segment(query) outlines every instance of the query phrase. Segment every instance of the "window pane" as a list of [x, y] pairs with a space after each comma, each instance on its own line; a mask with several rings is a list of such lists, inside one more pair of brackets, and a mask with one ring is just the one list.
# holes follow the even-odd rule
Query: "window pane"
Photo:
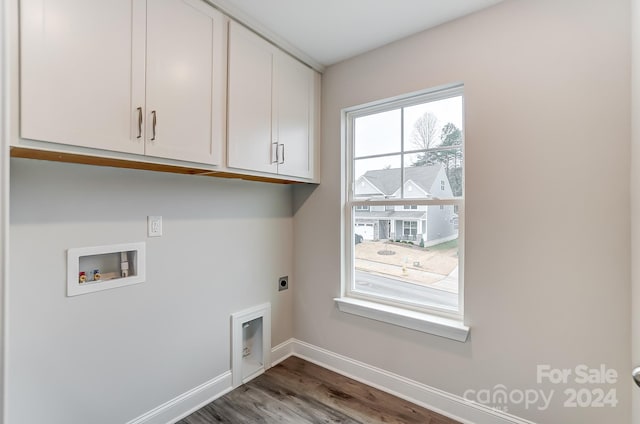
[[404, 119], [405, 151], [434, 148], [441, 146], [458, 145], [462, 144], [462, 96], [450, 98], [426, 103], [404, 108]]
[[463, 172], [462, 153], [462, 148], [458, 147], [450, 150], [409, 154], [405, 155], [404, 164], [404, 198], [423, 198], [448, 199], [462, 196], [462, 176]]
[[454, 211], [454, 205], [449, 205], [421, 206], [416, 210], [406, 210], [403, 205], [397, 205], [395, 211], [370, 211], [354, 210], [354, 251], [355, 263], [353, 291], [408, 303], [423, 305], [435, 305], [453, 310], [458, 309], [458, 243], [457, 216]]
[[354, 121], [354, 147], [355, 157], [369, 156], [373, 155], [393, 153], [399, 153], [401, 149], [401, 116], [400, 109], [389, 111], [357, 118]]
[[401, 181], [401, 174], [400, 170], [401, 162], [400, 154], [369, 159], [354, 160], [354, 176], [355, 180], [354, 193], [354, 198], [388, 198], [399, 197], [399, 192]]
[[[347, 283], [347, 295], [394, 303], [401, 307], [405, 306], [445, 309], [459, 313], [458, 300], [458, 267], [464, 265], [458, 261], [458, 236], [462, 244], [463, 234], [459, 232], [458, 206], [463, 204], [463, 107], [462, 87], [408, 97], [406, 103], [393, 98], [393, 103], [382, 104], [347, 113], [352, 130], [348, 135], [349, 148], [347, 157], [353, 192], [347, 200], [347, 208], [353, 219], [347, 230], [352, 248], [346, 263], [352, 271], [353, 280]], [[356, 207], [351, 201], [390, 199], [395, 202], [363, 203]], [[445, 204], [437, 199], [456, 199], [454, 206]], [[379, 113], [379, 108], [387, 106], [398, 109]], [[420, 205], [422, 199], [429, 201], [429, 205]], [[403, 199], [411, 199], [413, 204], [407, 204]], [[454, 97], [438, 99], [450, 95]], [[373, 111], [371, 115], [361, 116]]]

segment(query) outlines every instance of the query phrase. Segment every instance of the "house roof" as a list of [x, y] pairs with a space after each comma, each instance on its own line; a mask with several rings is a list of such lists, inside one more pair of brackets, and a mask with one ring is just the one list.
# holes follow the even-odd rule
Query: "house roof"
[[366, 196], [371, 197], [375, 196], [384, 195], [384, 194], [380, 189], [376, 187], [376, 185], [368, 181], [365, 175], [364, 175], [359, 178], [360, 183], [358, 187], [358, 196]]
[[[390, 196], [397, 192], [400, 188], [401, 180], [401, 168], [389, 168], [391, 169], [372, 170], [368, 171], [363, 175], [368, 181], [382, 192], [385, 196]], [[430, 193], [433, 185], [443, 165], [438, 163], [433, 165], [409, 167], [404, 168], [405, 172], [405, 181], [412, 181], [427, 193]]]

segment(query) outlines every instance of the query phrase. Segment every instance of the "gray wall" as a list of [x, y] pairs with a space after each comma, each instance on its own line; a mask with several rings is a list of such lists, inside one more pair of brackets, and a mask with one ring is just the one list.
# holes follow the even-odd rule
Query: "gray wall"
[[[631, 174], [631, 258], [637, 258], [640, 250], [640, 119], [640, 24], [640, 0], [632, 0], [632, 36], [632, 111]], [[632, 288], [631, 299], [632, 305], [640, 305], [640, 261], [636, 260], [631, 262]], [[640, 390], [633, 388], [633, 405], [632, 422], [640, 422]], [[632, 366], [640, 366], [640, 336], [632, 337]], [[632, 309], [632, 334], [636, 335], [640, 334], [640, 308], [636, 307]]]
[[[292, 290], [277, 293], [277, 277], [292, 273], [292, 188], [278, 185], [15, 159], [11, 161], [11, 211], [10, 234], [11, 276], [9, 285], [8, 344], [9, 348], [8, 399], [10, 423], [50, 424], [77, 423], [110, 424], [126, 422], [230, 369], [230, 314], [262, 302], [272, 302], [272, 345], [276, 345], [292, 337]], [[66, 248], [140, 241], [147, 242], [147, 281], [142, 284], [68, 298], [66, 294]], [[146, 215], [163, 215], [164, 237], [146, 238]]]
[[[8, 278], [8, 268], [9, 258], [8, 239], [9, 227], [8, 216], [9, 194], [9, 133], [7, 124], [8, 120], [8, 104], [5, 100], [8, 92], [7, 63], [6, 55], [8, 42], [3, 30], [0, 42], [0, 92], [4, 93], [1, 97], [0, 106], [0, 323], [4, 329], [4, 319], [5, 289]], [[0, 422], [3, 422], [5, 407], [5, 360], [5, 341], [4, 332], [0, 337], [0, 381]], [[4, 0], [0, 0], [0, 26], [7, 28], [8, 15]]]
[[[322, 183], [314, 192], [307, 187], [294, 188], [294, 262], [298, 276], [294, 306], [294, 337], [460, 396], [468, 389], [489, 389], [500, 383], [511, 389], [556, 389], [556, 396], [547, 412], [511, 405], [509, 412], [543, 423], [630, 423], [630, 241], [629, 186], [630, 160], [630, 3], [626, 0], [513, 0], [328, 68], [323, 77], [323, 110]], [[340, 294], [341, 244], [341, 169], [340, 112], [342, 108], [452, 82], [464, 82], [466, 97], [466, 321], [471, 327], [471, 339], [464, 344], [338, 312], [332, 299]], [[563, 408], [563, 386], [537, 385], [535, 368], [539, 363], [566, 369], [583, 363], [594, 368], [602, 364], [619, 371], [619, 382], [615, 387], [620, 404], [615, 408]]]

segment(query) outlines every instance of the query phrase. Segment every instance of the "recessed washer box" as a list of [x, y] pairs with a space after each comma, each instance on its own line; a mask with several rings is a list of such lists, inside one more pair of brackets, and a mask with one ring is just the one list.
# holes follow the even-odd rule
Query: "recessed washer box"
[[143, 241], [138, 243], [131, 243], [79, 248], [71, 248], [67, 250], [67, 296], [73, 296], [145, 282], [145, 255], [146, 245]]

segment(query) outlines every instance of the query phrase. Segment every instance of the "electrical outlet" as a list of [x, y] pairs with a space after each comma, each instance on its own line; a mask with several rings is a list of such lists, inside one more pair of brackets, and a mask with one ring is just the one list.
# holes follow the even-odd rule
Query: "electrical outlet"
[[162, 216], [148, 216], [148, 237], [158, 237], [162, 236]]
[[283, 276], [278, 279], [278, 291], [288, 290], [288, 276]]

